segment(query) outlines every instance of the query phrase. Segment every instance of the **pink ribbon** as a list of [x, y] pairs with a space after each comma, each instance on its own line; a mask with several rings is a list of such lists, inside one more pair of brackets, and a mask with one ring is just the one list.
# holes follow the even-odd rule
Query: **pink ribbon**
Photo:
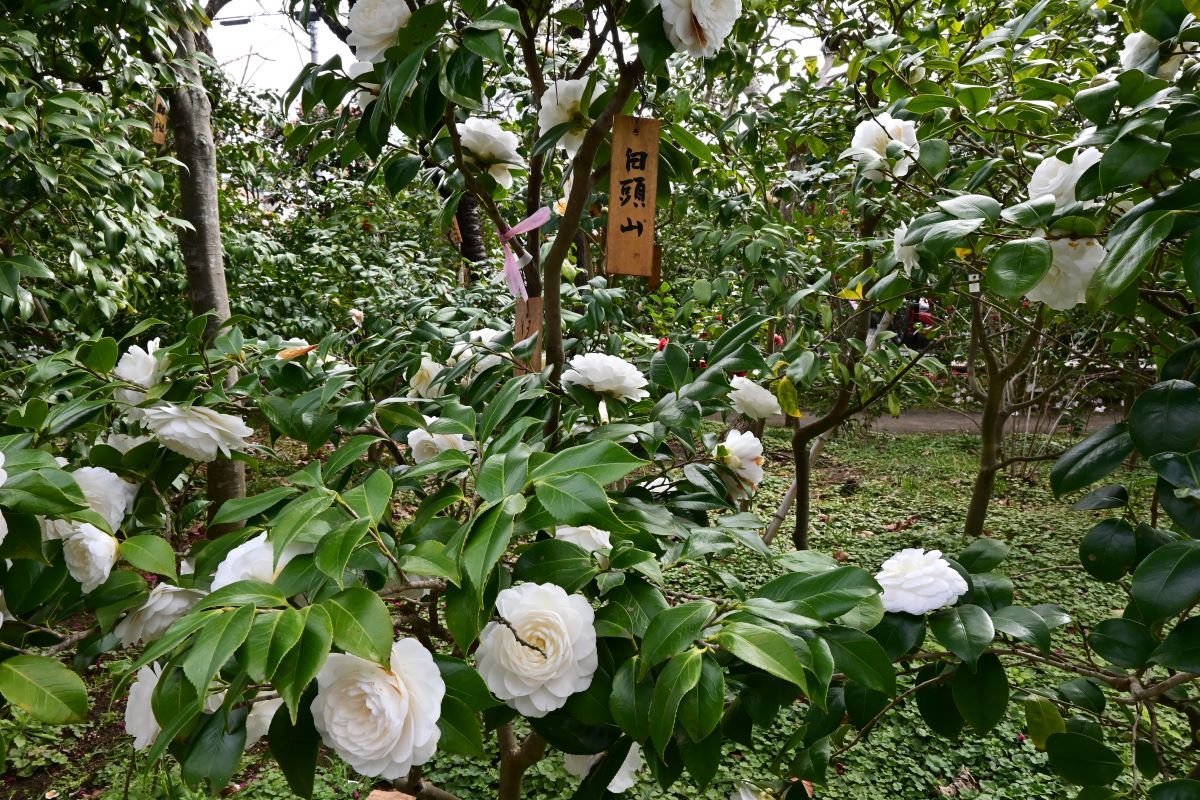
[[528, 300], [528, 293], [521, 272], [521, 267], [515, 254], [509, 246], [508, 242], [516, 236], [538, 229], [550, 219], [552, 210], [548, 207], [544, 207], [512, 227], [498, 235], [504, 252], [504, 268], [507, 285], [514, 298], [521, 300]]

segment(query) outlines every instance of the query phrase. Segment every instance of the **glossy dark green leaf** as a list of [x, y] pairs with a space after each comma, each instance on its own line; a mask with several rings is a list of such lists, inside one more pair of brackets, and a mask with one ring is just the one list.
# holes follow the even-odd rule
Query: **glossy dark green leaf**
[[1104, 510], [1125, 507], [1128, 503], [1129, 497], [1127, 488], [1120, 484], [1111, 484], [1092, 491], [1076, 502], [1070, 507], [1074, 510]]
[[1060, 777], [1069, 783], [1082, 786], [1102, 786], [1114, 782], [1124, 769], [1121, 759], [1103, 743], [1083, 734], [1068, 732], [1052, 734], [1047, 740], [1046, 747], [1051, 769]]
[[1095, 309], [1109, 302], [1136, 281], [1147, 263], [1170, 234], [1174, 224], [1174, 213], [1166, 211], [1151, 211], [1136, 218], [1132, 223], [1110, 235], [1105, 243], [1107, 254], [1089, 283], [1087, 294], [1089, 305]]
[[1051, 247], [1045, 238], [1033, 237], [1004, 243], [995, 251], [986, 273], [986, 281], [989, 289], [1004, 298], [1014, 300], [1027, 293], [1041, 281], [1049, 270], [1052, 262]]
[[926, 632], [926, 623], [924, 617], [903, 613], [888, 612], [883, 619], [868, 633], [878, 641], [890, 659], [894, 660], [911, 651], [924, 640]]
[[656, 681], [649, 716], [651, 741], [660, 757], [664, 755], [667, 746], [673, 737], [678, 708], [684, 696], [698, 683], [702, 668], [702, 651], [694, 648], [673, 657], [663, 669]]
[[1125, 421], [1102, 428], [1071, 448], [1056, 461], [1050, 473], [1050, 483], [1055, 494], [1060, 495], [1083, 488], [1114, 471], [1133, 452], [1134, 446]]
[[1132, 596], [1138, 607], [1148, 620], [1156, 621], [1176, 613], [1200, 601], [1200, 540], [1169, 542], [1150, 553], [1133, 572]]
[[1169, 668], [1184, 672], [1200, 673], [1200, 618], [1192, 617], [1182, 621], [1171, 630], [1162, 643], [1151, 655], [1150, 660]]
[[247, 605], [211, 618], [199, 632], [191, 648], [182, 663], [183, 671], [193, 685], [200, 698], [204, 696], [217, 673], [232, 656], [249, 634], [254, 617], [254, 607]]
[[808, 689], [803, 663], [788, 639], [776, 631], [763, 627], [737, 622], [729, 622], [724, 625], [718, 638], [718, 643], [739, 659], [776, 677], [789, 682], [804, 690]]
[[317, 760], [321, 739], [314, 726], [311, 708], [311, 701], [317, 690], [313, 685], [298, 704], [299, 712], [295, 723], [287, 713], [276, 713], [272, 719], [267, 737], [271, 753], [284, 775], [290, 789], [298, 796], [307, 800], [312, 800]]
[[865, 687], [892, 696], [895, 692], [895, 671], [886, 653], [877, 641], [866, 634], [852, 628], [831, 626], [822, 636], [832, 653], [836, 667], [851, 680], [861, 682]]
[[974, 671], [964, 665], [959, 667], [951, 684], [954, 705], [969, 725], [979, 734], [985, 734], [1004, 718], [1009, 698], [1009, 684], [1004, 668], [997, 656], [989, 653], [980, 657]]
[[588, 552], [573, 543], [556, 539], [545, 539], [534, 543], [518, 559], [514, 573], [517, 580], [538, 583], [555, 583], [569, 593], [577, 592], [589, 583], [598, 573], [595, 560]]
[[995, 539], [984, 537], [980, 537], [975, 539], [953, 559], [970, 573], [986, 573], [996, 568], [1006, 557], [1010, 550], [1010, 545]]
[[1160, 382], [1142, 392], [1134, 402], [1129, 415], [1129, 430], [1132, 441], [1142, 456], [1147, 457], [1166, 452], [1191, 453], [1200, 441], [1200, 389], [1190, 382], [1179, 380]]
[[389, 662], [393, 643], [392, 621], [388, 609], [378, 594], [364, 587], [350, 587], [325, 600], [321, 604], [328, 613], [332, 628], [333, 643], [346, 652], [387, 667]]
[[1132, 620], [1115, 618], [1103, 620], [1093, 628], [1088, 637], [1089, 644], [1094, 652], [1104, 659], [1117, 666], [1132, 669], [1138, 669], [1145, 666], [1158, 643], [1147, 627]]
[[1049, 653], [1051, 644], [1051, 631], [1043, 618], [1031, 609], [1017, 606], [1008, 606], [992, 612], [991, 617], [996, 630], [1032, 645], [1044, 653]]
[[[919, 714], [933, 732], [943, 737], [951, 739], [957, 738], [966, 722], [954, 705], [953, 693], [947, 679], [918, 689], [915, 695]], [[940, 676], [942, 668], [937, 665], [927, 665], [918, 672], [916, 680], [918, 685], [923, 685]]]
[[974, 666], [984, 651], [993, 640], [996, 633], [990, 615], [983, 609], [972, 604], [940, 610], [929, 617], [930, 630], [939, 642], [968, 665]]
[[1080, 544], [1080, 561], [1084, 568], [1090, 575], [1098, 580], [1111, 582], [1119, 579], [1134, 565], [1136, 557], [1136, 542], [1134, 528], [1123, 519], [1114, 518], [1100, 521], [1087, 533]]
[[641, 670], [642, 676], [659, 663], [683, 651], [691, 645], [715, 613], [717, 607], [708, 600], [698, 600], [670, 608], [655, 615], [651, 620], [643, 638], [640, 649]]

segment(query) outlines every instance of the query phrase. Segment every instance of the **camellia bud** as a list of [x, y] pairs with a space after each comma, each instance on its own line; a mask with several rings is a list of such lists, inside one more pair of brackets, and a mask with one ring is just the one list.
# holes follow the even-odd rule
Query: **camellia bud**
[[785, 343], [784, 339], [780, 334], [776, 333], [773, 337], [773, 342], [776, 347], [782, 347]]
[[669, 337], [661, 337], [658, 343], [658, 351], [663, 351], [669, 343]]

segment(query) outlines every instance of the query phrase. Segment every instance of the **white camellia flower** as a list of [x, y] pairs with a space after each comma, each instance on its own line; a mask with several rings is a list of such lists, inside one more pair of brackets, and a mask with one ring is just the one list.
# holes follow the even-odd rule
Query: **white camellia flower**
[[583, 96], [589, 80], [582, 78], [575, 80], [558, 80], [549, 85], [542, 97], [538, 120], [540, 137], [559, 125], [571, 123], [571, 127], [558, 139], [557, 146], [565, 150], [568, 157], [574, 157], [582, 143], [585, 134], [592, 121], [582, 107]]
[[[616, 794], [622, 793], [633, 787], [636, 782], [636, 774], [643, 765], [640, 745], [635, 741], [631, 746], [629, 752], [607, 787], [607, 791]], [[594, 766], [601, 760], [603, 754], [586, 755], [564, 754], [564, 766], [567, 772], [575, 777], [582, 779], [586, 777]]]
[[[362, 76], [373, 72], [375, 65], [368, 61], [357, 61], [348, 68], [347, 72], [348, 76], [356, 81], [360, 87], [355, 96], [355, 102], [360, 109], [364, 109], [376, 99], [381, 85], [373, 82], [359, 81]], [[361, 310], [351, 309], [350, 314], [354, 318], [354, 312], [358, 310], [359, 320], [356, 326], [361, 328]]]
[[782, 413], [781, 406], [773, 393], [745, 377], [741, 376], [734, 376], [730, 382], [732, 389], [728, 397], [735, 411], [748, 418], [758, 420]]
[[348, 313], [355, 328], [362, 328], [365, 320], [365, 314], [363, 310], [359, 308], [350, 308]]
[[180, 406], [168, 403], [160, 403], [144, 410], [144, 423], [166, 448], [196, 461], [211, 462], [220, 454], [229, 457], [232, 451], [244, 449], [247, 444], [246, 439], [254, 433], [238, 416], [220, 413], [204, 406]]
[[350, 9], [348, 23], [351, 32], [345, 42], [355, 48], [356, 58], [361, 61], [373, 62], [382, 60], [387, 49], [395, 44], [399, 30], [411, 19], [411, 11], [405, 0], [358, 0]]
[[572, 543], [591, 553], [598, 553], [611, 549], [611, 533], [587, 524], [582, 526], [557, 526], [554, 532], [554, 538]]
[[1093, 237], [1075, 239], [1065, 238], [1051, 239], [1052, 261], [1050, 269], [1039, 283], [1025, 294], [1028, 299], [1035, 302], [1042, 302], [1056, 310], [1066, 310], [1086, 301], [1087, 286], [1107, 254], [1105, 248]]
[[5, 620], [15, 618], [8, 609], [2, 589], [0, 589], [0, 627], [2, 627]]
[[1055, 212], [1059, 213], [1075, 202], [1075, 187], [1082, 174], [1093, 165], [1100, 161], [1102, 154], [1095, 148], [1086, 148], [1076, 152], [1073, 159], [1069, 164], [1053, 156], [1045, 158], [1034, 170], [1028, 186], [1028, 195], [1031, 200], [1048, 194], [1055, 197]]
[[469, 161], [484, 169], [504, 188], [510, 188], [513, 182], [510, 167], [523, 167], [525, 163], [519, 152], [520, 141], [515, 134], [502, 128], [498, 121], [474, 117], [470, 117], [459, 126], [460, 139]]
[[139, 751], [149, 748], [162, 730], [153, 713], [151, 702], [152, 694], [161, 676], [161, 668], [158, 663], [140, 668], [130, 688], [125, 711], [125, 732], [134, 737], [133, 748]]
[[589, 353], [573, 357], [569, 363], [570, 368], [563, 373], [561, 380], [564, 385], [577, 384], [586, 387], [599, 394], [606, 394], [622, 400], [635, 401], [650, 395], [643, 387], [649, 383], [645, 376], [632, 364], [618, 357], [600, 353]]
[[1145, 64], [1158, 55], [1161, 42], [1149, 34], [1139, 30], [1126, 36], [1120, 55], [1121, 70], [1126, 71], [1134, 69], [1142, 69]]
[[8, 475], [6, 470], [3, 468], [6, 461], [6, 458], [3, 452], [0, 452], [0, 487], [2, 487], [7, 480]]
[[[148, 389], [158, 384], [165, 364], [160, 363], [155, 355], [160, 345], [160, 338], [149, 340], [145, 349], [136, 345], [130, 347], [122, 356], [113, 370], [114, 376], [122, 380]], [[116, 389], [113, 394], [116, 400], [129, 406], [125, 414], [133, 421], [141, 421], [144, 410], [135, 407], [146, 399], [145, 391], [130, 389]]]
[[[83, 493], [89, 509], [103, 517], [113, 531], [118, 530], [124, 518], [131, 508], [139, 490], [138, 486], [101, 467], [82, 467], [70, 473]], [[77, 523], [60, 520], [41, 520], [44, 539], [66, 539], [74, 533]]]
[[904, 245], [903, 241], [907, 235], [908, 227], [906, 223], [902, 223], [894, 230], [893, 239], [893, 253], [896, 264], [902, 267], [905, 274], [909, 274], [919, 266], [919, 256], [915, 245]]
[[[729, 432], [724, 442], [713, 451], [713, 456], [737, 475], [737, 484], [727, 485], [734, 497], [739, 499], [748, 498], [753, 495], [764, 476], [763, 465], [765, 461], [762, 442], [750, 432], [734, 431]], [[730, 484], [730, 479], [726, 477], [726, 483]]]
[[0, 512], [0, 544], [2, 544], [8, 533], [8, 524], [2, 512]]
[[[905, 152], [891, 169], [892, 174], [899, 177], [906, 175], [920, 153], [920, 145], [916, 135], [916, 126], [912, 121], [896, 119], [886, 112], [862, 121], [856, 126], [850, 147], [872, 152], [880, 159], [887, 160], [889, 143], [894, 141], [899, 143]], [[868, 167], [864, 164], [863, 175], [874, 181], [879, 181], [887, 177], [884, 172], [875, 167]], [[868, 156], [863, 156], [862, 161], [873, 160]]]
[[431, 654], [414, 639], [401, 639], [392, 645], [389, 669], [353, 655], [335, 653], [330, 655], [317, 676], [318, 692], [311, 706], [315, 726], [325, 743], [356, 770], [367, 776], [393, 779], [405, 776], [412, 767], [425, 763], [433, 756], [440, 734], [438, 724], [445, 685]]
[[742, 11], [741, 0], [661, 0], [664, 22], [664, 29], [670, 41], [677, 51], [685, 51], [696, 58], [707, 58], [715, 55], [732, 30]]
[[883, 563], [881, 571], [874, 576], [883, 589], [882, 601], [885, 611], [921, 615], [952, 603], [969, 589], [966, 582], [941, 556], [941, 552], [937, 550], [925, 551], [921, 549], [910, 548], [902, 550]]
[[[472, 443], [466, 440], [463, 434], [454, 434], [434, 433], [421, 429], [415, 429], [408, 434], [407, 442], [415, 463], [421, 463], [431, 459], [448, 450], [456, 450], [468, 453], [472, 452]], [[424, 416], [427, 425], [435, 423], [437, 418]]]
[[503, 357], [490, 351], [499, 349], [499, 345], [495, 343], [506, 332], [489, 328], [482, 328], [468, 332], [468, 340], [457, 342], [454, 346], [447, 364], [453, 366], [462, 361], [471, 359], [480, 353], [486, 353], [473, 365], [472, 372], [481, 373], [504, 362]]
[[539, 718], [563, 706], [572, 694], [585, 690], [590, 685], [598, 663], [593, 609], [583, 596], [568, 594], [558, 585], [525, 583], [502, 590], [496, 600], [496, 612], [504, 622], [490, 621], [481, 634], [476, 655], [479, 672], [494, 695], [528, 718]]
[[63, 546], [63, 552], [66, 565], [71, 576], [81, 583], [83, 593], [89, 593], [105, 582], [117, 560], [119, 544], [116, 538], [102, 531], [89, 523], [84, 523], [79, 526], [74, 534], [66, 540]]
[[276, 563], [274, 555], [274, 548], [264, 532], [231, 549], [216, 569], [211, 587], [212, 592], [237, 581], [252, 580], [273, 583], [289, 562], [297, 556], [313, 552], [315, 545], [307, 544], [291, 543], [285, 546]]
[[443, 385], [434, 383], [437, 376], [445, 367], [426, 355], [422, 357], [419, 368], [410, 380], [410, 385], [415, 396], [423, 398], [435, 398], [441, 396], [443, 392]]
[[730, 794], [729, 800], [770, 800], [771, 796], [767, 793], [748, 783], [741, 783], [735, 791]]
[[282, 697], [253, 702], [245, 723], [246, 729], [246, 739], [245, 748], [248, 749], [268, 733], [272, 721], [276, 712], [283, 703]]
[[147, 435], [133, 436], [117, 432], [113, 432], [108, 434], [102, 443], [117, 450], [123, 454], [127, 453], [144, 443], [152, 441], [153, 437]]
[[113, 632], [121, 638], [123, 646], [128, 647], [142, 641], [148, 642], [157, 639], [177, 620], [186, 614], [206, 594], [203, 590], [188, 589], [161, 582], [153, 588], [144, 604], [124, 617], [115, 627]]

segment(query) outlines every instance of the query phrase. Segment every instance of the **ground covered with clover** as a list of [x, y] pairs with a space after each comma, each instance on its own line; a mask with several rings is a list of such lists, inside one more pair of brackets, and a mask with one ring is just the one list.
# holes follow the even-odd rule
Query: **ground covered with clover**
[[[978, 448], [978, 437], [963, 434], [892, 436], [858, 431], [833, 441], [818, 471], [816, 547], [843, 562], [874, 570], [895, 553], [908, 547], [937, 548], [952, 554], [968, 544], [959, 532], [964, 469]], [[857, 747], [839, 757], [823, 797], [865, 800], [885, 791], [905, 800], [934, 797], [1059, 798], [1062, 790], [1027, 734], [1025, 716], [1014, 708], [992, 737], [965, 735], [959, 742], [940, 740], [928, 732], [911, 704], [873, 734], [874, 748]], [[133, 761], [123, 725], [122, 701], [117, 700], [95, 723], [71, 727], [62, 738], [27, 716], [5, 723], [11, 768], [2, 789], [5, 800], [33, 797], [52, 789], [71, 795], [107, 797], [122, 788]], [[1084, 622], [1115, 599], [1097, 594], [1071, 569], [1077, 540], [1089, 525], [1088, 515], [1066, 509], [1037, 481], [1014, 480], [1002, 486], [990, 535], [1014, 542], [1011, 570], [1032, 574], [1020, 583], [1023, 602], [1032, 603], [1065, 597], [1069, 613]], [[705, 791], [660, 791], [645, 774], [631, 777], [632, 797], [725, 799], [745, 779], [754, 780], [776, 755], [770, 735], [759, 735], [753, 747], [738, 746], [722, 766], [717, 783]], [[249, 750], [233, 780], [237, 789], [226, 796], [258, 800], [291, 797], [285, 781], [261, 746]], [[431, 761], [428, 774], [465, 797], [488, 796], [492, 778], [488, 769], [445, 754]], [[328, 800], [366, 796], [377, 782], [357, 775], [340, 759], [330, 756], [318, 769], [316, 797]], [[548, 799], [566, 796], [574, 788], [573, 764], [553, 757], [537, 765], [528, 778], [529, 797]], [[770, 504], [786, 489], [786, 480], [774, 466], [786, 459], [786, 437], [773, 430], [766, 437], [768, 460], [760, 501]], [[780, 573], [769, 561], [746, 551], [733, 564], [735, 575], [749, 586], [759, 585]], [[126, 662], [107, 659], [88, 671], [88, 679], [101, 691], [111, 686]], [[140, 800], [162, 797], [167, 779], [133, 776], [129, 797]], [[699, 592], [712, 586], [704, 575], [679, 576], [683, 586]], [[278, 480], [267, 473], [254, 477], [255, 487], [267, 490]], [[776, 558], [794, 551], [781, 539], [773, 549]], [[178, 798], [200, 797], [177, 785]], [[802, 706], [785, 713], [799, 720], [805, 714]], [[1026, 522], [1033, 514], [1042, 515], [1034, 527]]]

